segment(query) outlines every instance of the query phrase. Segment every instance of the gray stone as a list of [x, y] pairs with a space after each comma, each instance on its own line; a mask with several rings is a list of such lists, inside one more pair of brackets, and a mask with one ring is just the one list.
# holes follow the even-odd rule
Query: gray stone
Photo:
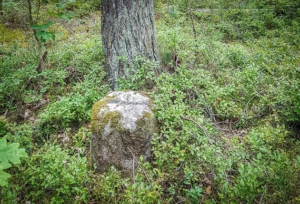
[[133, 162], [134, 156], [137, 158], [142, 155], [145, 160], [149, 160], [151, 156], [151, 139], [153, 135], [157, 130], [155, 117], [151, 109], [151, 100], [144, 94], [131, 91], [126, 92], [109, 92], [106, 97], [94, 104], [92, 110], [91, 121], [92, 139], [91, 137], [92, 147], [91, 153], [93, 165], [96, 166], [96, 171], [103, 172], [110, 166], [114, 166], [125, 173], [130, 173], [137, 162]]

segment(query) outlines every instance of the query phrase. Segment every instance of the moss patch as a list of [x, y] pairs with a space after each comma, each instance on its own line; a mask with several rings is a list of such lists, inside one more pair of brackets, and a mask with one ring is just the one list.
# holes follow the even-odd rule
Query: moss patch
[[146, 125], [145, 123], [153, 117], [151, 113], [144, 111], [143, 110], [142, 116], [143, 117], [140, 117], [136, 122], [136, 124], [139, 128], [140, 126], [144, 126]]
[[61, 34], [61, 37], [60, 38], [64, 39], [62, 40], [67, 40], [69, 36], [69, 31], [63, 26], [57, 23], [56, 23], [50, 27], [49, 30], [50, 31], [56, 34]]
[[[153, 120], [154, 115], [151, 114], [151, 113], [144, 111], [143, 111], [142, 115], [143, 113], [142, 117], [139, 118], [136, 122], [137, 129], [141, 127], [144, 127], [148, 125], [149, 121]], [[156, 127], [153, 128], [156, 128], [152, 131], [155, 133], [158, 131]]]
[[107, 106], [108, 103], [115, 98], [115, 96], [109, 97], [107, 96], [106, 98], [99, 101], [94, 104], [92, 108], [91, 119], [91, 128], [92, 132], [97, 133], [103, 130], [108, 123], [110, 123], [110, 127], [120, 129], [120, 126], [119, 121], [121, 117], [121, 114], [117, 111], [116, 111], [105, 113], [102, 114], [104, 115], [98, 116], [99, 111]]
[[[116, 96], [106, 96], [105, 98], [95, 103], [92, 108], [91, 119], [91, 128], [92, 132], [96, 133], [101, 132], [103, 131], [106, 125], [110, 123], [110, 127], [118, 131], [126, 131], [119, 122], [122, 116], [118, 111], [107, 112], [103, 111], [102, 115], [98, 115], [100, 110], [106, 108], [108, 103], [112, 101], [112, 100], [116, 98]], [[136, 122], [136, 126], [138, 130], [141, 127], [147, 126], [148, 121], [151, 121], [154, 116], [150, 113], [146, 111], [145, 110], [142, 114], [142, 118], [141, 116]], [[148, 98], [150, 98], [144, 93], [142, 94]], [[139, 92], [135, 92], [136, 95]]]
[[2, 24], [0, 24], [0, 32], [1, 34], [0, 39], [0, 43], [4, 44], [9, 45], [15, 41], [22, 41], [24, 40], [24, 36], [23, 32], [19, 29], [11, 29], [7, 28]]

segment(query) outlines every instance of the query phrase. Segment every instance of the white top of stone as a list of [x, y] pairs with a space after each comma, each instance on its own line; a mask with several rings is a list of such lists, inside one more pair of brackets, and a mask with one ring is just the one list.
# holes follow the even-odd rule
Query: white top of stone
[[106, 105], [106, 109], [101, 109], [99, 113], [100, 114], [103, 112], [110, 111], [108, 112], [118, 111], [121, 115], [122, 116], [120, 122], [122, 126], [126, 129], [130, 131], [134, 131], [136, 128], [136, 121], [142, 117], [144, 112], [152, 113], [150, 109], [149, 98], [137, 92], [131, 91], [125, 92], [121, 92], [115, 91], [117, 92], [112, 92], [108, 94], [108, 97], [113, 97]]

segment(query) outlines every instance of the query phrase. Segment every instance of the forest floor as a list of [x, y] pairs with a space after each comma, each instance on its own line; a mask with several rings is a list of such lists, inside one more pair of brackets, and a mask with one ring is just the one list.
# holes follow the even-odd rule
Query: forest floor
[[[153, 100], [155, 114], [160, 126], [160, 133], [152, 141], [153, 160], [149, 163], [141, 161], [134, 178], [124, 178], [120, 172], [112, 167], [103, 175], [95, 174], [90, 160], [89, 151], [91, 131], [89, 125], [92, 104], [106, 95], [110, 90], [106, 80], [105, 66], [101, 38], [101, 21], [99, 12], [87, 12], [83, 15], [66, 20], [48, 16], [47, 11], [53, 7], [45, 7], [42, 13], [41, 22], [55, 22], [47, 31], [56, 34], [55, 40], [46, 40], [43, 48], [47, 53], [43, 70], [39, 74], [35, 69], [37, 62], [37, 45], [30, 29], [17, 21], [23, 22], [22, 12], [0, 24], [0, 63], [0, 138], [5, 138], [8, 145], [17, 143], [28, 155], [20, 164], [4, 170], [11, 175], [6, 186], [0, 188], [0, 202], [5, 203], [200, 203], [300, 203], [300, 196], [300, 79], [300, 17], [291, 17], [276, 13], [273, 9], [215, 9], [197, 8], [185, 9], [177, 5], [161, 5], [156, 8], [155, 17], [159, 51], [164, 73], [157, 77], [153, 71], [157, 65], [144, 61], [134, 79], [120, 79], [120, 90], [145, 91]], [[5, 173], [0, 167], [0, 176]]]

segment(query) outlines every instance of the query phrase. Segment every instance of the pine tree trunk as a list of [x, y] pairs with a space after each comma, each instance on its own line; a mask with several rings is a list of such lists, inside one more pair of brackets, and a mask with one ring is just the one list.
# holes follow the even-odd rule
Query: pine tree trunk
[[[154, 62], [159, 62], [157, 43], [155, 32], [154, 17], [154, 9], [153, 0], [102, 0], [102, 40], [104, 53], [105, 53], [108, 78], [113, 90], [117, 90], [118, 86], [117, 79], [121, 76], [131, 76], [136, 71], [138, 67], [134, 65], [133, 61], [138, 57], [143, 57]], [[158, 75], [162, 69], [158, 67], [155, 71]], [[134, 71], [129, 71], [129, 68], [133, 68]]]

